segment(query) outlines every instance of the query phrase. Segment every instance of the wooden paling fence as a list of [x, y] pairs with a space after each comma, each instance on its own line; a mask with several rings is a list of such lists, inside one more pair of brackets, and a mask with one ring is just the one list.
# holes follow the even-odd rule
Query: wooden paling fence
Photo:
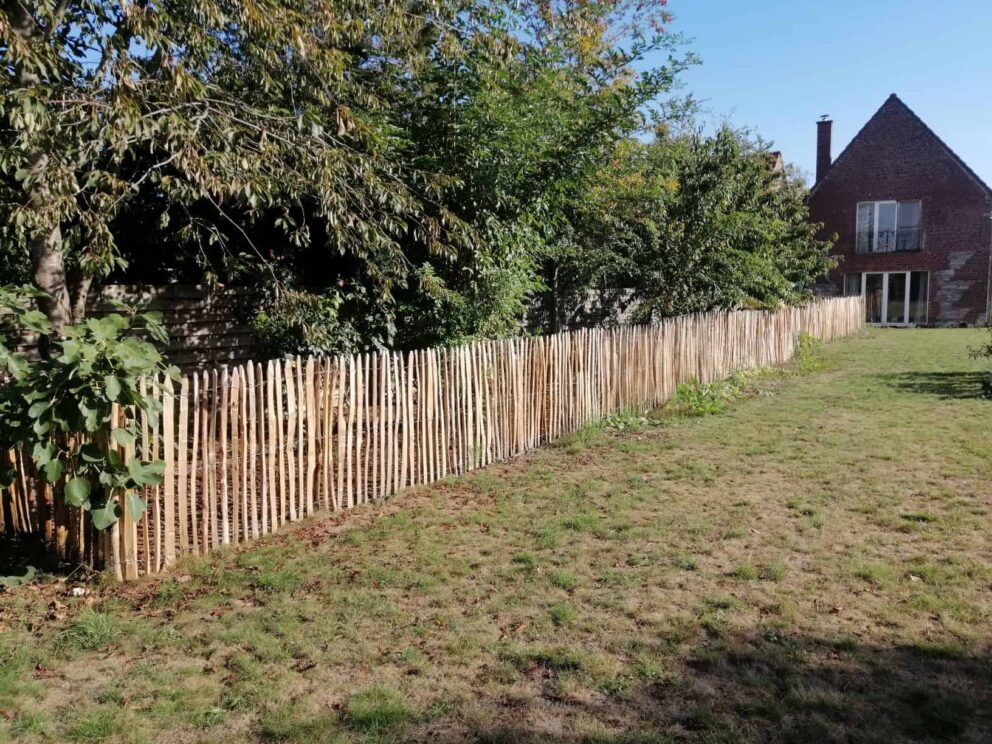
[[390, 495], [407, 486], [428, 483], [519, 454], [620, 410], [657, 406], [672, 397], [678, 384], [694, 378], [707, 383], [740, 370], [784, 363], [792, 357], [801, 332], [829, 341], [852, 333], [864, 324], [862, 298], [835, 298], [773, 312], [743, 311], [685, 316], [650, 325], [576, 331], [549, 336], [476, 343], [460, 347], [249, 363], [186, 375], [180, 381], [152, 380], [145, 383], [164, 406], [157, 427], [143, 420], [141, 439], [123, 455], [165, 460], [165, 483], [144, 492], [148, 510], [137, 519], [126, 511], [116, 526], [100, 534], [87, 523], [82, 512], [66, 505], [41, 483], [23, 453], [11, 453], [21, 477], [2, 496], [2, 518], [6, 530], [41, 534], [65, 556], [98, 567], [109, 567], [124, 579], [161, 572], [180, 557], [258, 538], [318, 510], [348, 508]]

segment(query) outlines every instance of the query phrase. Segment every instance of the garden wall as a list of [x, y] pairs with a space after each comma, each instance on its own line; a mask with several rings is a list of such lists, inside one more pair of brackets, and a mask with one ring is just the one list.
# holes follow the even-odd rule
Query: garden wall
[[[252, 290], [245, 288], [215, 288], [187, 285], [105, 285], [91, 295], [87, 304], [87, 317], [98, 317], [118, 310], [111, 304], [114, 299], [139, 306], [144, 309], [161, 311], [170, 339], [163, 351], [169, 362], [186, 371], [216, 365], [248, 362], [253, 356], [253, 339], [249, 322], [257, 296]], [[13, 346], [17, 352], [33, 354], [36, 344], [35, 338], [26, 338]]]

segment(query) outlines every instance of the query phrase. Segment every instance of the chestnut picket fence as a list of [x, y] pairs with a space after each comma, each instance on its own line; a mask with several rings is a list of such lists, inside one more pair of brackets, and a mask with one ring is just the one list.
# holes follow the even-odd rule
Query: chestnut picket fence
[[479, 342], [449, 348], [288, 359], [228, 366], [144, 383], [164, 408], [156, 426], [143, 417], [139, 441], [122, 450], [123, 456], [165, 460], [165, 482], [142, 493], [147, 505], [143, 514], [125, 512], [115, 527], [97, 532], [81, 510], [64, 504], [57, 489], [40, 480], [25, 452], [8, 453], [20, 476], [0, 497], [4, 530], [39, 535], [65, 559], [112, 570], [121, 580], [161, 572], [184, 555], [203, 555], [219, 547], [253, 540], [318, 511], [346, 509], [517, 455], [619, 411], [655, 407], [671, 399], [678, 384], [694, 379], [708, 383], [738, 371], [785, 363], [792, 357], [802, 332], [826, 341], [852, 334], [865, 324], [861, 297], [825, 299], [776, 311], [711, 312], [673, 318], [649, 325], [579, 330], [546, 336]]

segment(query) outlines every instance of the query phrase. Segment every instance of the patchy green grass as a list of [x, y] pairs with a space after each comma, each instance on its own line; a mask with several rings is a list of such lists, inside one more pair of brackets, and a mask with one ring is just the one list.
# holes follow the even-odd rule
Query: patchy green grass
[[791, 369], [740, 375], [718, 387], [685, 391], [708, 415], [685, 402], [658, 412], [628, 412], [507, 464], [405, 493], [384, 505], [313, 519], [252, 545], [182, 562], [169, 576], [125, 586], [93, 585], [85, 598], [66, 597], [65, 585], [50, 579], [8, 589], [0, 598], [0, 742], [466, 742], [989, 741], [992, 737], [992, 438], [992, 402], [980, 398], [982, 365], [966, 356], [982, 332], [966, 330], [871, 330], [846, 341], [808, 349]]

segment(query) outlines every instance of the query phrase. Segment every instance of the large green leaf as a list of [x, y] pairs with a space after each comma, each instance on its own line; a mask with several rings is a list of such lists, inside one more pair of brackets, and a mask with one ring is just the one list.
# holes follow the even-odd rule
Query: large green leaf
[[117, 338], [120, 334], [120, 332], [129, 326], [129, 321], [121, 315], [114, 313], [101, 318], [88, 320], [86, 324], [94, 340], [100, 342], [106, 342]]
[[91, 491], [91, 486], [88, 480], [78, 477], [67, 481], [64, 492], [66, 502], [75, 507], [80, 507], [84, 505], [88, 499]]
[[78, 407], [83, 417], [83, 422], [84, 430], [88, 433], [92, 433], [97, 431], [100, 425], [100, 409], [94, 405], [91, 405], [83, 400], [79, 400]]
[[20, 321], [27, 329], [40, 334], [46, 334], [50, 332], [52, 327], [50, 320], [41, 312], [37, 310], [29, 310], [20, 317]]
[[104, 379], [105, 391], [107, 399], [112, 402], [118, 401], [122, 388], [120, 380], [115, 376], [105, 376]]
[[38, 467], [43, 467], [49, 463], [56, 455], [56, 448], [54, 444], [50, 441], [39, 441], [35, 443], [32, 453], [32, 457]]
[[119, 452], [113, 449], [109, 449], [106, 454], [106, 459], [112, 469], [121, 470], [125, 468], [123, 458]]
[[108, 499], [105, 503], [97, 507], [91, 507], [90, 512], [91, 519], [95, 528], [99, 530], [104, 530], [110, 527], [118, 521], [120, 515], [118, 505], [116, 499]]
[[57, 459], [53, 459], [47, 463], [42, 469], [45, 478], [49, 483], [53, 483], [59, 480], [63, 474], [65, 469], [63, 462]]
[[128, 491], [125, 496], [126, 506], [131, 518], [135, 521], [139, 521], [146, 508], [146, 503], [135, 491]]
[[112, 439], [122, 446], [127, 446], [133, 444], [135, 441], [135, 435], [131, 432], [124, 428], [114, 428], [112, 432]]
[[85, 443], [80, 449], [80, 456], [83, 461], [89, 463], [100, 463], [104, 461], [105, 457], [104, 453], [96, 444], [90, 443]]
[[161, 485], [164, 480], [164, 469], [165, 465], [163, 461], [153, 461], [143, 462], [135, 459], [128, 462], [128, 472], [134, 484], [138, 487]]

